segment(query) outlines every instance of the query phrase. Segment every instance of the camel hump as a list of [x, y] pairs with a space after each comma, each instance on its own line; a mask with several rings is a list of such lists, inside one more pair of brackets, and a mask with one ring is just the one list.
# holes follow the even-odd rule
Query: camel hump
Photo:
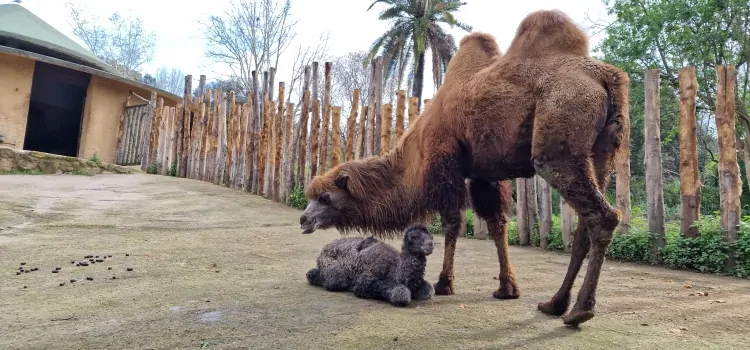
[[459, 47], [457, 51], [451, 59], [445, 72], [444, 84], [468, 81], [470, 77], [491, 64], [495, 58], [500, 57], [502, 54], [495, 39], [491, 34], [480, 32], [472, 32], [463, 37], [459, 43]]
[[506, 54], [523, 57], [532, 57], [547, 56], [551, 54], [568, 54], [587, 57], [589, 52], [588, 36], [567, 14], [559, 10], [540, 10], [532, 12], [523, 19], [517, 28], [515, 36]]

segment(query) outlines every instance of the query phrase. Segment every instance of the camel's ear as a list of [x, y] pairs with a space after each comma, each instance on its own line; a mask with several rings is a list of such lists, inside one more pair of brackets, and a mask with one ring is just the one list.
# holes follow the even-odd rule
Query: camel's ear
[[335, 185], [339, 188], [345, 190], [347, 189], [347, 184], [349, 177], [349, 175], [345, 173], [342, 173], [338, 175], [334, 181]]

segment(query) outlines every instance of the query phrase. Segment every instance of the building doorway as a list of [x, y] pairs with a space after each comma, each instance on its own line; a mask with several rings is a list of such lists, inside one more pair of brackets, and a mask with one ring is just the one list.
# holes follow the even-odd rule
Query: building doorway
[[74, 157], [78, 155], [84, 106], [90, 79], [89, 74], [37, 61], [34, 70], [24, 144], [24, 149]]

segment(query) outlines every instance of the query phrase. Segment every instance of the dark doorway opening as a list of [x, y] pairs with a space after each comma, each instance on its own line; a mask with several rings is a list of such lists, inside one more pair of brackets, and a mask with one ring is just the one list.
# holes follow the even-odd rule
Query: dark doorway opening
[[90, 78], [89, 74], [37, 61], [34, 70], [26, 129], [24, 144], [24, 149], [75, 157], [78, 153], [85, 100]]

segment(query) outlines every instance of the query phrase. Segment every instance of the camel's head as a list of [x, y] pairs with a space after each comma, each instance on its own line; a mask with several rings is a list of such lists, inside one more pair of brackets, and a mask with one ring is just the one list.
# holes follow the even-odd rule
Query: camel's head
[[330, 174], [333, 170], [328, 173], [314, 178], [307, 187], [306, 192], [308, 204], [300, 218], [300, 224], [304, 234], [309, 234], [318, 229], [324, 229], [332, 227], [341, 226], [342, 220], [344, 220], [343, 211], [356, 205], [354, 198], [347, 189], [347, 185], [349, 177], [346, 173]]
[[417, 223], [410, 226], [405, 230], [403, 239], [402, 252], [413, 255], [420, 255], [427, 256], [431, 254], [434, 248], [433, 237], [429, 232], [425, 225]]

